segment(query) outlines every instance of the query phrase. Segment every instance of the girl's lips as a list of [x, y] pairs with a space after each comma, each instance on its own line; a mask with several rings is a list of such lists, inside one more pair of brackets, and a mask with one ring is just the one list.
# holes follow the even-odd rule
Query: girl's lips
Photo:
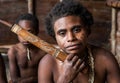
[[81, 46], [81, 44], [73, 44], [75, 45], [71, 45], [66, 47], [68, 50], [72, 50], [79, 49]]

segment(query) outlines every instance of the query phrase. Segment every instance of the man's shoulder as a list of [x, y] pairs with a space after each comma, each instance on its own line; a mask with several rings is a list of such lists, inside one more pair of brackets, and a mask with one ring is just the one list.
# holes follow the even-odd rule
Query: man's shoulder
[[15, 44], [8, 49], [10, 50], [16, 50], [20, 47], [20, 43], [16, 43], [18, 44]]
[[14, 45], [8, 49], [8, 54], [7, 52], [9, 58], [10, 55], [10, 57], [14, 57], [18, 50], [19, 46], [20, 45], [16, 44]]

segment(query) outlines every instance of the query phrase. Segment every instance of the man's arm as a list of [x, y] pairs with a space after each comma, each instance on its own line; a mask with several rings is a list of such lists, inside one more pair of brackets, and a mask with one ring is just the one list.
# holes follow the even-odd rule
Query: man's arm
[[110, 54], [108, 54], [107, 59], [106, 63], [107, 61], [106, 65], [107, 64], [106, 66], [107, 72], [107, 82], [110, 83], [120, 83], [120, 69], [116, 59], [115, 59], [114, 55]]
[[15, 83], [17, 82], [18, 78], [20, 78], [20, 73], [17, 63], [16, 56], [16, 52], [14, 48], [13, 47], [9, 49], [8, 52], [9, 66], [10, 70], [10, 74], [12, 82]]

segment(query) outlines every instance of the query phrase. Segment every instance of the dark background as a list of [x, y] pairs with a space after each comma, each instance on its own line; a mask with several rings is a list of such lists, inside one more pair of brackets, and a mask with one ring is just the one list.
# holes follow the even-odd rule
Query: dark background
[[[96, 45], [102, 45], [106, 47], [109, 47], [110, 32], [111, 28], [111, 8], [106, 5], [106, 0], [98, 0], [100, 1], [94, 0], [76, 0], [79, 1], [91, 11], [94, 17], [95, 23], [92, 27], [92, 33], [89, 39], [90, 42]], [[13, 24], [15, 20], [20, 14], [27, 13], [28, 11], [28, 0], [0, 0], [0, 19], [2, 19], [9, 22]], [[44, 19], [47, 14], [54, 5], [54, 4], [58, 2], [60, 0], [35, 0], [36, 2], [35, 9], [35, 13], [37, 16], [39, 20], [40, 25], [39, 29], [40, 33], [39, 36], [46, 41], [52, 43], [54, 43], [54, 40], [46, 34], [44, 27]], [[16, 35], [17, 34], [12, 33], [8, 27], [2, 24], [0, 24], [0, 45], [9, 45], [14, 44], [18, 42]]]

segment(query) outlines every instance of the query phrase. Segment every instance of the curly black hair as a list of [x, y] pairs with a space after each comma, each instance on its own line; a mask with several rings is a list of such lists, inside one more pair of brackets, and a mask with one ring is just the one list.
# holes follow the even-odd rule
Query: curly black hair
[[79, 16], [82, 20], [85, 26], [88, 26], [88, 29], [87, 30], [89, 35], [91, 31], [90, 26], [93, 24], [94, 20], [93, 22], [93, 17], [91, 13], [84, 7], [79, 3], [81, 2], [76, 2], [72, 0], [63, 0], [62, 2], [58, 2], [48, 14], [45, 19], [45, 24], [47, 32], [47, 33], [55, 39], [55, 34], [53, 29], [54, 27], [54, 22], [58, 19], [62, 17], [69, 16], [67, 15]]
[[18, 21], [25, 20], [31, 21], [32, 25], [34, 28], [36, 33], [38, 34], [39, 32], [39, 22], [38, 18], [34, 15], [27, 13], [26, 14], [22, 14], [16, 19], [15, 23], [18, 24], [20, 22]]

